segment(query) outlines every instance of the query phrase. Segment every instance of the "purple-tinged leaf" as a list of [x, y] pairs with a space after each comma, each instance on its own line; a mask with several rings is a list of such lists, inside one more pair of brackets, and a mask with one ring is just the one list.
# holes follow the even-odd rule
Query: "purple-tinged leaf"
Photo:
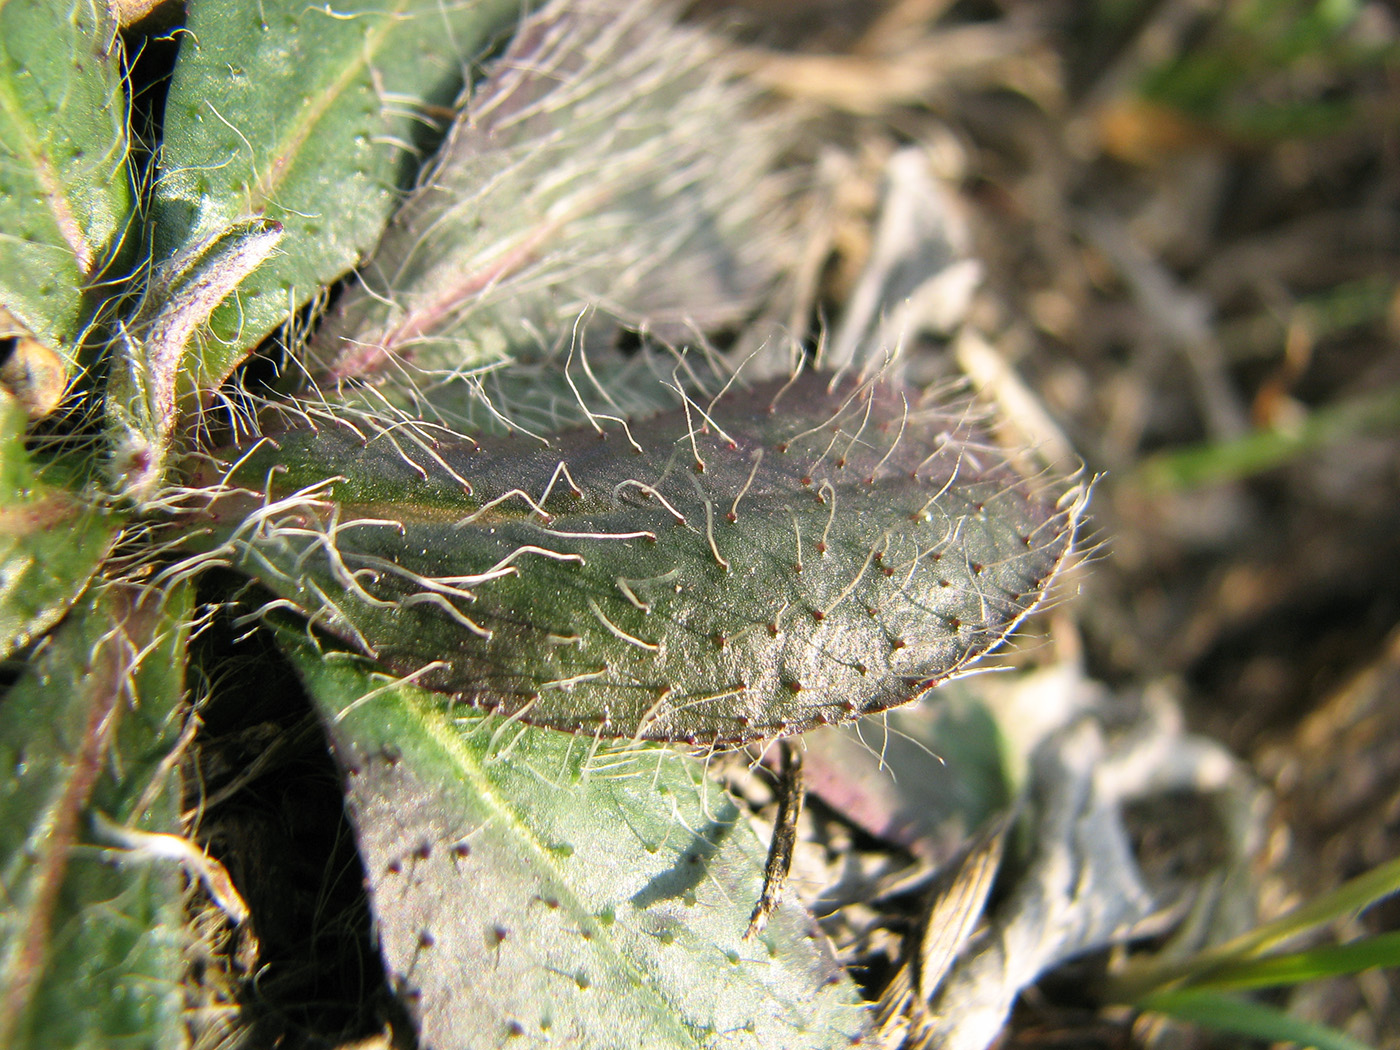
[[773, 281], [776, 260], [791, 250], [791, 228], [772, 173], [784, 137], [757, 116], [753, 90], [730, 72], [721, 43], [692, 26], [677, 26], [664, 6], [624, 0], [570, 0], [548, 4], [521, 24], [510, 45], [473, 89], [421, 184], [397, 212], [356, 281], [318, 330], [309, 349], [309, 368], [322, 386], [372, 375], [391, 398], [455, 400], [443, 380], [568, 334], [583, 314], [595, 312], [649, 331], [709, 329], [742, 321]]
[[864, 381], [810, 373], [705, 397], [691, 391], [677, 408], [642, 421], [566, 431], [541, 445], [510, 437], [476, 443], [401, 427], [302, 423], [253, 448], [229, 448], [195, 475], [196, 484], [217, 485], [232, 468], [231, 488], [212, 505], [211, 557], [233, 562], [323, 627], [427, 688], [533, 724], [599, 735], [728, 744], [835, 723], [909, 702], [990, 650], [1036, 605], [1071, 546], [1084, 492], [1075, 483], [1018, 473], [972, 421], [968, 403], [928, 403], [881, 375]]

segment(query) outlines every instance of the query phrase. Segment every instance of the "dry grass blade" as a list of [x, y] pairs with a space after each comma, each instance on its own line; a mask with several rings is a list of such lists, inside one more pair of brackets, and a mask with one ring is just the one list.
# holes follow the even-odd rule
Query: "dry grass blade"
[[1008, 816], [994, 820], [970, 840], [960, 860], [941, 878], [929, 897], [928, 910], [921, 920], [917, 948], [899, 966], [876, 1006], [877, 1027], [885, 1045], [925, 1046], [930, 1033], [926, 1023], [927, 1006], [962, 949], [977, 928], [1003, 856], [1007, 832], [1012, 824]]

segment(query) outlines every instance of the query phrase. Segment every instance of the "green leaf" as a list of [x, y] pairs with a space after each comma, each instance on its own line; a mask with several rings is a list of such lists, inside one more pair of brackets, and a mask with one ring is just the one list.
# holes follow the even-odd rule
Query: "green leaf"
[[185, 1036], [182, 883], [174, 866], [129, 863], [89, 842], [90, 826], [99, 812], [114, 823], [166, 834], [179, 830], [179, 791], [170, 757], [181, 734], [179, 712], [190, 601], [186, 588], [168, 596], [123, 585], [105, 585], [78, 607], [0, 704], [0, 808], [0, 884], [6, 906], [0, 912], [0, 1044], [13, 1050], [54, 1048], [165, 1047], [181, 1044]]
[[1297, 1018], [1249, 1000], [1216, 992], [1193, 990], [1160, 992], [1140, 1004], [1143, 1008], [1218, 1031], [1245, 1036], [1273, 1043], [1282, 1042], [1324, 1050], [1371, 1050], [1366, 1044], [1334, 1029]]
[[592, 428], [563, 432], [544, 445], [507, 438], [471, 443], [410, 425], [336, 424], [289, 430], [252, 449], [231, 449], [195, 475], [195, 485], [219, 486], [235, 461], [234, 488], [214, 504], [210, 557], [235, 563], [322, 625], [422, 685], [538, 725], [590, 734], [729, 743], [841, 721], [908, 702], [992, 648], [1034, 607], [1070, 547], [1083, 494], [1074, 484], [1020, 475], [970, 422], [966, 403], [925, 403], [881, 375], [864, 381], [809, 374], [716, 394], [687, 393], [680, 407], [629, 425], [597, 412]]
[[848, 1047], [868, 1032], [865, 1011], [799, 905], [782, 906], [759, 937], [741, 940], [761, 888], [764, 850], [730, 798], [704, 778], [701, 762], [651, 744], [600, 749], [594, 742], [462, 708], [447, 712], [432, 694], [363, 670], [357, 658], [321, 654], [291, 638], [287, 645], [321, 712], [346, 779], [349, 809], [366, 869], [381, 949], [393, 983], [420, 1029], [419, 1044], [440, 1049], [499, 1046], [513, 1035], [575, 1047]]
[[0, 0], [0, 304], [73, 369], [81, 333], [93, 311], [86, 291], [117, 254], [130, 221], [132, 200], [127, 157], [126, 108], [118, 69], [116, 32], [105, 5], [97, 0]]
[[693, 27], [680, 27], [648, 6], [619, 0], [591, 0], [587, 3], [555, 3], [522, 25], [511, 46], [474, 90], [434, 164], [394, 219], [361, 275], [317, 333], [309, 352], [322, 385], [372, 373], [382, 383], [439, 401], [443, 379], [526, 347], [534, 351], [568, 335], [590, 309], [646, 330], [703, 330], [740, 321], [772, 279], [772, 261], [787, 226], [775, 201], [773, 167], [784, 137], [758, 117], [751, 91], [729, 76], [718, 43]]
[[285, 232], [277, 222], [256, 221], [228, 229], [208, 243], [189, 246], [158, 271], [149, 284], [141, 307], [124, 327], [123, 338], [117, 342], [119, 355], [109, 382], [106, 402], [113, 449], [109, 470], [116, 494], [138, 500], [152, 496], [163, 477], [166, 458], [179, 418], [177, 399], [186, 347], [211, 314], [271, 253]]
[[330, 282], [358, 263], [377, 238], [415, 166], [415, 139], [427, 122], [429, 107], [447, 105], [460, 88], [464, 64], [521, 9], [519, 0], [493, 0], [448, 4], [433, 0], [355, 0], [334, 4], [307, 4], [299, 0], [192, 2], [166, 106], [161, 174], [153, 201], [158, 260], [248, 219], [278, 220], [287, 229], [281, 252], [243, 284], [236, 298], [216, 309], [196, 379], [201, 389], [216, 386], [254, 345]]
[[24, 447], [25, 410], [18, 402], [0, 390], [0, 658], [22, 648], [56, 623], [90, 580], [115, 538], [121, 519], [96, 507], [67, 487], [46, 483]]

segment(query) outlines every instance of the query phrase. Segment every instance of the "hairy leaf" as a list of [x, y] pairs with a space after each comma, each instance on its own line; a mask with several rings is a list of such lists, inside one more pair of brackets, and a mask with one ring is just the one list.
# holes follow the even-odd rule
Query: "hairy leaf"
[[215, 313], [199, 379], [202, 386], [216, 385], [254, 344], [336, 278], [358, 263], [379, 235], [415, 165], [416, 144], [434, 106], [447, 105], [461, 86], [463, 66], [520, 8], [519, 0], [483, 0], [445, 5], [437, 0], [362, 0], [333, 4], [307, 4], [298, 0], [239, 0], [193, 3], [167, 102], [162, 153], [164, 169], [155, 191], [157, 253], [171, 255], [184, 244], [206, 240], [243, 221], [258, 218], [277, 220], [287, 229], [281, 251]]
[[391, 979], [419, 1027], [419, 1045], [429, 1050], [499, 1046], [514, 1037], [579, 1048], [851, 1046], [867, 1029], [855, 987], [843, 976], [799, 905], [782, 907], [759, 938], [741, 939], [762, 880], [763, 849], [731, 800], [705, 778], [700, 762], [650, 744], [600, 750], [579, 739], [463, 708], [446, 712], [433, 694], [366, 672], [353, 659], [325, 657], [304, 644], [288, 646], [320, 709], [346, 778], [349, 807], [367, 872], [378, 937]]
[[640, 327], [712, 326], [740, 319], [771, 278], [772, 257], [784, 226], [774, 202], [772, 169], [781, 138], [756, 117], [749, 92], [727, 75], [717, 44], [695, 28], [681, 28], [635, 0], [572, 0], [552, 4], [521, 26], [510, 47], [467, 101], [434, 164], [394, 219], [366, 268], [312, 342], [313, 365], [327, 383], [367, 374], [436, 402], [443, 378], [569, 333], [592, 308]]
[[6, 906], [0, 910], [0, 1044], [11, 1050], [173, 1046], [184, 1040], [182, 891], [178, 870], [168, 863], [137, 863], [90, 844], [92, 823], [103, 819], [165, 835], [179, 831], [179, 790], [168, 758], [181, 735], [176, 705], [181, 695], [190, 600], [184, 588], [171, 597], [118, 584], [100, 587], [73, 613], [0, 705], [0, 763], [7, 772], [0, 784], [0, 886]]
[[93, 310], [86, 291], [118, 250], [131, 216], [132, 199], [127, 160], [126, 108], [118, 71], [116, 29], [104, 3], [95, 0], [5, 0], [0, 3], [0, 304], [40, 341], [74, 367], [80, 335]]
[[[512, 437], [473, 443], [409, 426], [302, 425], [258, 447], [225, 451], [236, 487], [213, 505], [212, 557], [234, 562], [325, 628], [427, 687], [537, 725], [614, 736], [730, 743], [846, 720], [908, 702], [989, 650], [1036, 604], [1070, 546], [1083, 493], [1076, 486], [1018, 474], [970, 421], [968, 404], [924, 404], [881, 375], [863, 381], [809, 373], [744, 389], [735, 381], [719, 396], [687, 392], [679, 407], [629, 425], [595, 413], [595, 427], [562, 432], [543, 445]], [[229, 468], [216, 464], [196, 473], [196, 483], [217, 484]]]
[[231, 228], [209, 242], [189, 246], [156, 272], [141, 307], [125, 326], [107, 392], [107, 410], [114, 447], [108, 472], [118, 493], [138, 499], [150, 496], [163, 477], [165, 460], [178, 421], [177, 400], [187, 346], [218, 305], [252, 272], [266, 260], [284, 234], [277, 222], [253, 222]]
[[114, 541], [120, 522], [116, 516], [91, 505], [85, 498], [64, 486], [46, 483], [24, 446], [25, 409], [14, 399], [0, 390], [0, 656], [6, 656], [28, 644], [59, 620], [87, 583]]

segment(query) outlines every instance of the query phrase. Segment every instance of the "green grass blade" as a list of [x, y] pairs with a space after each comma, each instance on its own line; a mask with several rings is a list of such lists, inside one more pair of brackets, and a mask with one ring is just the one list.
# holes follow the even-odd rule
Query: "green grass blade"
[[543, 1040], [584, 1050], [617, 1047], [846, 1047], [868, 1030], [857, 992], [826, 951], [800, 905], [784, 905], [758, 938], [742, 939], [761, 886], [764, 850], [732, 801], [705, 777], [701, 761], [654, 745], [599, 746], [596, 740], [531, 727], [464, 707], [448, 710], [431, 694], [369, 671], [359, 658], [315, 652], [291, 633], [282, 638], [320, 711], [347, 783], [348, 807], [366, 869], [378, 940], [391, 980], [419, 1028], [419, 1043], [444, 1050]]
[[1172, 491], [1245, 478], [1287, 463], [1310, 452], [1359, 434], [1400, 426], [1400, 388], [1393, 387], [1366, 397], [1315, 410], [1296, 428], [1256, 431], [1234, 441], [1213, 443], [1160, 454], [1148, 458], [1120, 484], [1149, 491]]
[[519, 0], [491, 0], [446, 4], [436, 0], [352, 0], [332, 5], [289, 0], [216, 0], [192, 3], [166, 107], [162, 164], [153, 207], [158, 261], [241, 222], [259, 218], [279, 221], [287, 231], [280, 251], [214, 313], [197, 380], [201, 388], [217, 385], [259, 340], [367, 254], [416, 170], [430, 107], [449, 105], [461, 85], [464, 64], [521, 10]]
[[1204, 950], [1186, 959], [1160, 963], [1150, 960], [1138, 967], [1129, 966], [1122, 975], [1111, 982], [1110, 996], [1113, 1001], [1131, 1003], [1174, 985], [1209, 981], [1221, 967], [1240, 965], [1258, 959], [1277, 946], [1313, 931], [1319, 927], [1353, 915], [1400, 890], [1400, 859], [1396, 859], [1360, 875], [1332, 891], [1306, 902], [1280, 918], [1264, 924], [1228, 942]]
[[1327, 977], [1357, 973], [1381, 967], [1400, 967], [1400, 932], [1391, 932], [1339, 945], [1327, 945], [1298, 952], [1227, 963], [1190, 985], [1195, 988], [1223, 991], [1290, 985]]
[[1304, 903], [1287, 914], [1214, 949], [1210, 954], [1223, 960], [1257, 957], [1275, 946], [1342, 918], [1349, 917], [1385, 898], [1400, 891], [1400, 857], [1350, 880], [1339, 887]]
[[118, 253], [133, 211], [127, 156], [126, 108], [118, 70], [116, 34], [105, 3], [94, 0], [5, 0], [0, 3], [0, 305], [41, 342], [58, 354], [71, 370], [76, 366], [79, 338], [94, 308], [85, 291]]
[[1249, 1000], [1216, 992], [1193, 990], [1180, 990], [1160, 993], [1150, 997], [1141, 1004], [1143, 1008], [1213, 1030], [1271, 1042], [1289, 1043], [1318, 1050], [1372, 1050], [1368, 1045], [1337, 1030], [1290, 1016], [1277, 1010]]
[[167, 760], [179, 741], [184, 647], [191, 603], [184, 589], [169, 597], [119, 584], [100, 587], [71, 614], [36, 661], [0, 702], [0, 764], [7, 772], [0, 789], [0, 985], [0, 1044], [10, 1050], [160, 1048], [181, 1045], [186, 1035], [184, 1011], [185, 941], [180, 872], [172, 865], [135, 862], [90, 843], [95, 812], [117, 824], [162, 834], [179, 832], [180, 799], [174, 770]]

